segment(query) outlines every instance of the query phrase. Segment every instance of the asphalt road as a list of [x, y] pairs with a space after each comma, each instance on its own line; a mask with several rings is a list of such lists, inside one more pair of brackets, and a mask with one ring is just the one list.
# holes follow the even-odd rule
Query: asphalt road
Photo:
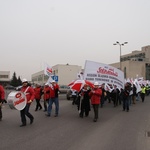
[[8, 105], [6, 104], [3, 105], [3, 119], [0, 123], [0, 150], [51, 150], [150, 150], [150, 137], [147, 135], [150, 130], [150, 96], [146, 98], [145, 102], [143, 103], [140, 101], [136, 102], [136, 104], [131, 106], [129, 112], [123, 112], [121, 106], [114, 108], [112, 103], [108, 103], [106, 102], [104, 107], [99, 109], [99, 119], [97, 123], [93, 122], [93, 110], [91, 110], [89, 117], [85, 118], [80, 118], [77, 109], [76, 105], [72, 105], [71, 101], [66, 100], [64, 95], [60, 95], [60, 113], [59, 117], [54, 117], [54, 106], [53, 109], [52, 116], [47, 118], [42, 110], [35, 112], [35, 102], [33, 102], [31, 106], [30, 111], [36, 119], [32, 125], [29, 124], [29, 119], [27, 118], [28, 123], [26, 127], [18, 127], [21, 123], [20, 118], [20, 113], [18, 110], [10, 109]]

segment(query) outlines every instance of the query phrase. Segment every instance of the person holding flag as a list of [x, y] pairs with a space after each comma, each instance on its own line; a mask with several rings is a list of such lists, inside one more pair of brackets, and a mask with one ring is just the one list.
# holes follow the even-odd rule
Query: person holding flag
[[55, 117], [58, 117], [59, 111], [59, 101], [58, 97], [59, 89], [59, 85], [54, 81], [56, 80], [52, 80], [51, 82], [50, 91], [50, 97], [48, 107], [48, 113], [45, 115], [49, 117], [51, 116], [52, 106], [53, 102], [55, 105]]

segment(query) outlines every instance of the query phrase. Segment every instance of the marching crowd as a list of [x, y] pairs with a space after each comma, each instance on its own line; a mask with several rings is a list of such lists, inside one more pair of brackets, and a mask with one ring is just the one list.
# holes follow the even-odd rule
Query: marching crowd
[[[88, 117], [91, 110], [91, 104], [94, 112], [94, 117], [93, 121], [97, 123], [99, 111], [99, 107], [103, 107], [106, 101], [108, 101], [108, 103], [113, 103], [113, 106], [116, 107], [122, 104], [123, 110], [129, 112], [129, 108], [131, 104], [135, 104], [136, 100], [140, 100], [140, 97], [143, 103], [145, 99], [145, 95], [149, 95], [150, 91], [150, 89], [148, 85], [144, 86], [145, 85], [141, 85], [141, 91], [139, 92], [138, 93], [135, 85], [128, 82], [125, 84], [124, 89], [119, 90], [115, 84], [111, 91], [112, 92], [105, 90], [105, 84], [102, 84], [100, 88], [99, 86], [99, 82], [95, 82], [93, 88], [90, 88], [86, 83], [84, 86], [79, 92], [73, 93], [72, 94], [73, 100], [72, 105], [76, 104], [79, 112], [79, 116], [82, 118], [85, 117], [83, 116]], [[34, 99], [36, 102], [35, 111], [37, 111], [43, 109], [45, 113], [46, 112], [48, 113], [44, 114], [48, 117], [52, 116], [51, 115], [52, 108], [53, 102], [55, 105], [55, 117], [58, 117], [59, 113], [59, 101], [58, 97], [59, 93], [59, 86], [53, 79], [50, 86], [47, 82], [43, 88], [38, 84], [37, 83], [34, 89], [25, 78], [24, 80], [23, 78], [21, 91], [26, 94], [25, 95], [27, 100], [26, 106], [21, 110], [20, 111], [20, 115], [22, 124], [19, 126], [22, 127], [27, 125], [26, 116], [30, 119], [30, 124], [34, 123], [34, 118], [32, 114], [29, 112], [30, 106]], [[2, 85], [0, 85], [0, 122], [2, 119], [2, 106], [3, 102], [6, 102], [5, 97], [5, 93], [4, 89]], [[43, 96], [44, 104], [42, 108], [40, 101]]]
[[82, 119], [84, 115], [86, 118], [89, 114], [90, 109], [90, 105], [92, 105], [94, 112], [94, 117], [93, 121], [96, 122], [98, 118], [98, 113], [99, 107], [103, 107], [105, 102], [108, 101], [108, 103], [113, 103], [113, 106], [116, 107], [119, 105], [122, 105], [122, 110], [128, 112], [129, 112], [129, 108], [131, 104], [136, 104], [136, 101], [142, 100], [143, 103], [145, 99], [145, 95], [149, 95], [150, 91], [150, 88], [147, 83], [147, 86], [141, 85], [141, 91], [137, 93], [137, 89], [134, 83], [133, 85], [129, 82], [127, 82], [124, 87], [124, 89], [120, 89], [120, 91], [115, 84], [111, 91], [105, 90], [105, 84], [102, 84], [100, 88], [98, 82], [95, 82], [94, 84], [94, 88], [89, 88], [88, 85], [84, 85], [80, 92], [77, 92], [75, 102], [71, 104], [77, 104], [77, 107], [79, 111], [79, 115]]
[[[26, 103], [25, 107], [21, 110], [20, 109], [20, 114], [22, 125], [21, 123], [20, 127], [23, 127], [27, 125], [26, 115], [30, 120], [30, 124], [32, 124], [34, 122], [34, 118], [32, 114], [31, 114], [29, 110], [30, 110], [31, 103], [35, 100], [36, 102], [36, 106], [35, 111], [43, 109], [42, 108], [42, 106], [40, 102], [42, 96], [43, 96], [44, 102], [44, 110], [46, 113], [47, 111], [46, 116], [50, 117], [52, 109], [53, 102], [55, 105], [55, 117], [57, 117], [59, 113], [59, 102], [58, 97], [59, 87], [57, 83], [53, 80], [52, 79], [50, 87], [46, 82], [44, 88], [40, 88], [42, 87], [38, 84], [36, 84], [35, 88], [32, 87], [27, 80], [28, 79], [23, 79], [22, 82], [22, 87], [20, 91], [24, 93], [26, 97], [27, 102]], [[3, 102], [6, 102], [5, 97], [5, 91], [2, 85], [0, 85], [0, 122], [2, 119], [2, 106]]]

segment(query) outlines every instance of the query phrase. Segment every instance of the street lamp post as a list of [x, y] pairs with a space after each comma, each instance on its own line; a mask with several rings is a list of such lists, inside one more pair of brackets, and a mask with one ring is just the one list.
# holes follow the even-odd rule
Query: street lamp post
[[112, 45], [119, 45], [120, 47], [120, 71], [122, 69], [121, 62], [121, 47], [125, 45], [126, 44], [128, 44], [128, 42], [121, 43], [117, 41], [115, 41], [117, 42]]

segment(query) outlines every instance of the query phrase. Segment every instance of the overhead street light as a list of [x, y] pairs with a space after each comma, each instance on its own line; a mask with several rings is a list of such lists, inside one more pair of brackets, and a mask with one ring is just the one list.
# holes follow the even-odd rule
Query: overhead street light
[[120, 71], [122, 69], [121, 62], [121, 47], [125, 45], [126, 44], [128, 44], [128, 42], [121, 43], [117, 41], [115, 41], [117, 42], [112, 45], [119, 45], [120, 47]]

